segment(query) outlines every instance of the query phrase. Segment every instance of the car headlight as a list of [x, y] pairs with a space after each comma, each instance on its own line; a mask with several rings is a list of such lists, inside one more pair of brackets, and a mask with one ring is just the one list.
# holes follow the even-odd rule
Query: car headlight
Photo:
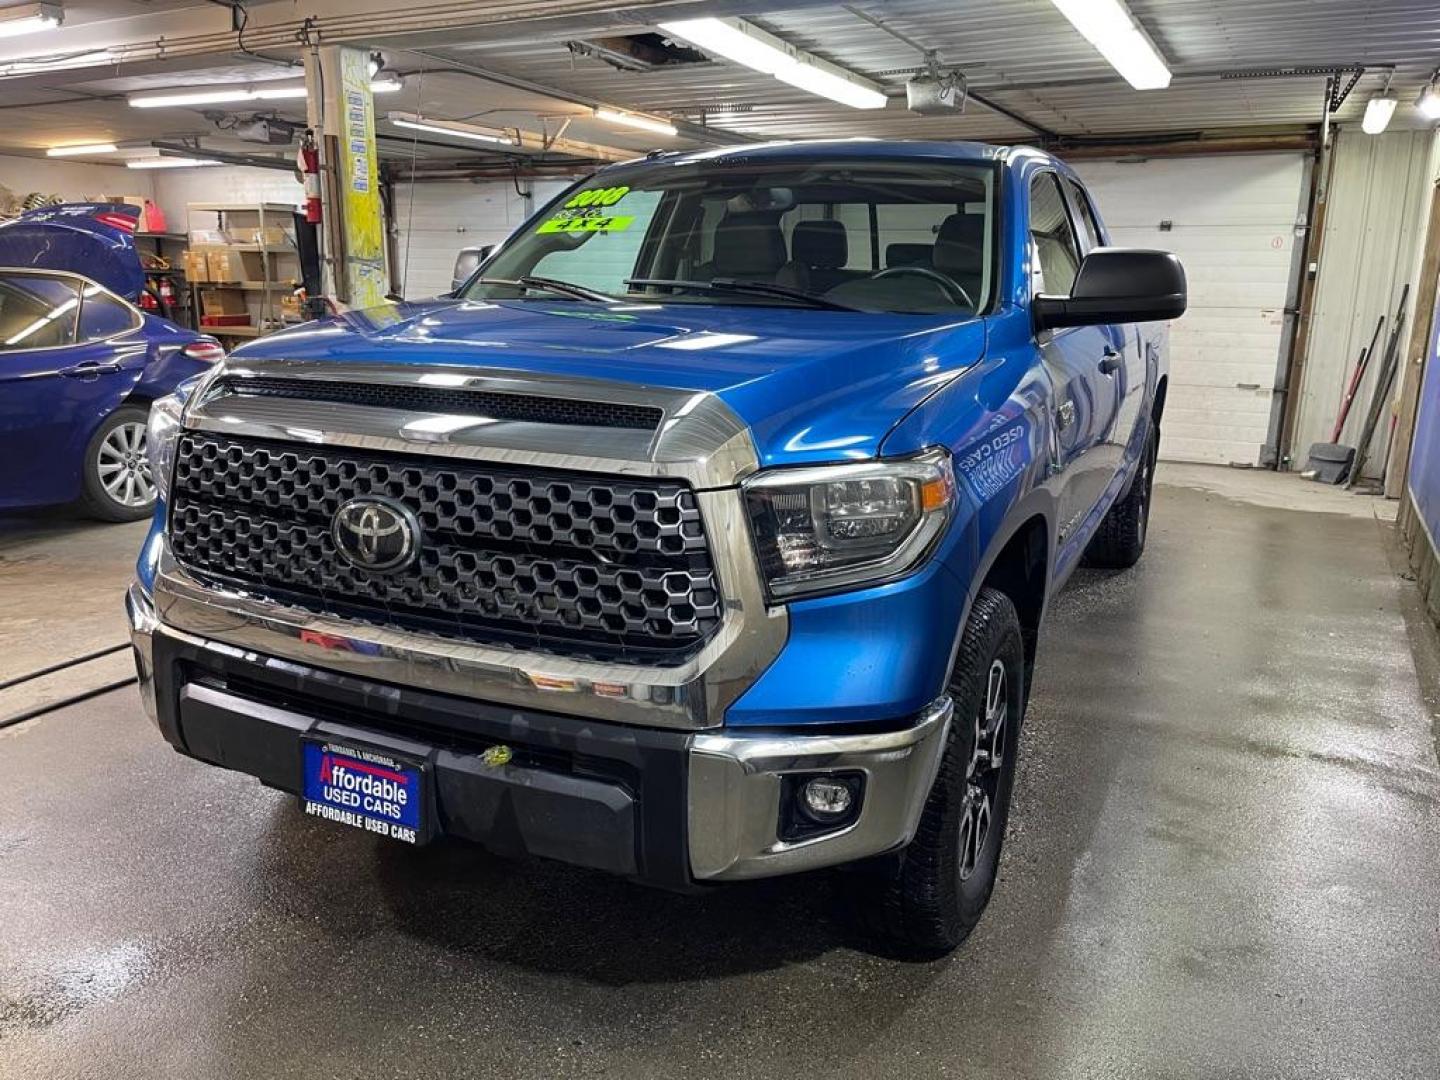
[[936, 448], [911, 458], [763, 472], [747, 480], [742, 487], [761, 569], [771, 597], [785, 598], [880, 582], [905, 574], [927, 555], [949, 519], [955, 502], [955, 486], [949, 453]]
[[206, 376], [198, 376], [181, 382], [172, 393], [157, 399], [151, 405], [148, 422], [146, 446], [153, 480], [160, 500], [167, 501], [174, 464], [176, 447], [182, 426], [185, 404]]

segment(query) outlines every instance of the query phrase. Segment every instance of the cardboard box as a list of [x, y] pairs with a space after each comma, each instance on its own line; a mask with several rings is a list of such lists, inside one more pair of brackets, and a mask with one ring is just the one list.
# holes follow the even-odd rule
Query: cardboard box
[[209, 279], [218, 282], [243, 282], [263, 281], [265, 277], [263, 260], [260, 252], [247, 252], [226, 248], [212, 248], [207, 252]]
[[267, 226], [262, 229], [258, 227], [233, 227], [229, 230], [236, 243], [262, 245], [268, 247], [291, 247], [291, 242], [289, 236], [283, 228], [274, 226]]
[[196, 250], [186, 250], [183, 254], [183, 269], [187, 280], [191, 283], [202, 283], [210, 281], [208, 258], [205, 252]]
[[202, 289], [200, 293], [202, 312], [205, 316], [225, 316], [244, 315], [248, 317], [248, 307], [244, 293], [236, 290], [218, 289]]
[[107, 194], [100, 197], [99, 201], [110, 203], [132, 205], [143, 209], [147, 201], [145, 197], [136, 195], [125, 195]]

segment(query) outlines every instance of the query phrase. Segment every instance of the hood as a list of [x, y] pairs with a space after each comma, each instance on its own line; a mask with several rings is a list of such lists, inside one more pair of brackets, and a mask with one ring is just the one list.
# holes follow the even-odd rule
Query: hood
[[129, 204], [78, 203], [55, 206], [26, 212], [18, 218], [0, 224], [0, 266], [65, 271], [84, 275], [134, 303], [144, 286], [144, 275], [133, 240], [141, 210]]
[[537, 373], [715, 393], [752, 429], [763, 465], [874, 457], [886, 433], [915, 406], [983, 356], [985, 335], [984, 320], [738, 305], [438, 300], [357, 311], [285, 331], [238, 349], [234, 359], [257, 358], [444, 364], [501, 370], [509, 374]]

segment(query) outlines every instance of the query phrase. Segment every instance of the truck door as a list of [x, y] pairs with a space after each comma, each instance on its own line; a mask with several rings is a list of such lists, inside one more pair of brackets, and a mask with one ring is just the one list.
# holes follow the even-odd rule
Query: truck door
[[[1110, 327], [1069, 327], [1040, 333], [1037, 344], [1053, 385], [1052, 448], [1057, 471], [1053, 478], [1059, 506], [1058, 534], [1061, 544], [1077, 533], [1099, 502], [1116, 465], [1107, 450], [1115, 429], [1119, 400], [1111, 373], [1118, 363], [1118, 350]], [[1030, 189], [1031, 294], [1068, 295], [1079, 268], [1080, 250], [1057, 173], [1046, 171], [1033, 176]]]
[[[1105, 440], [1104, 450], [1108, 469], [1113, 473], [1127, 466], [1125, 453], [1135, 432], [1145, 400], [1146, 364], [1139, 328], [1133, 324], [1107, 326], [1110, 356], [1103, 369], [1111, 379], [1110, 392], [1115, 401], [1115, 421]], [[1076, 222], [1082, 255], [1108, 242], [1087, 192], [1080, 184], [1066, 177], [1065, 187], [1071, 201], [1072, 219]]]

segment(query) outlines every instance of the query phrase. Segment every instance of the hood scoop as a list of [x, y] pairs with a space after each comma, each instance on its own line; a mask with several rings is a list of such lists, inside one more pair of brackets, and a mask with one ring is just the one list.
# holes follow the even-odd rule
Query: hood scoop
[[555, 425], [627, 429], [654, 433], [665, 416], [662, 409], [654, 406], [418, 384], [389, 384], [321, 379], [291, 379], [276, 377], [231, 377], [222, 378], [211, 394], [290, 399], [468, 417]]

